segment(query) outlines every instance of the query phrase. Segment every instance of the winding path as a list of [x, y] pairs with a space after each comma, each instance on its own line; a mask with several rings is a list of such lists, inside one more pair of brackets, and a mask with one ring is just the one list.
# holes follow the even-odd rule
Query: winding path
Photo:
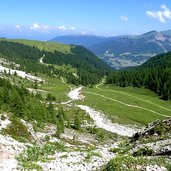
[[161, 116], [166, 117], [171, 117], [168, 115], [162, 114], [157, 112], [150, 109], [145, 108], [140, 106], [135, 105], [131, 105], [120, 101], [109, 97], [107, 97], [103, 95], [95, 93], [90, 92], [86, 92], [86, 93], [94, 95], [99, 96], [106, 99], [116, 102], [129, 107], [136, 108], [151, 112], [152, 113], [154, 113]]
[[[141, 98], [134, 96], [124, 92], [113, 90], [105, 90], [98, 87], [101, 85], [103, 85], [103, 83], [99, 83], [101, 84], [96, 85], [96, 88], [99, 90], [104, 91], [108, 91], [117, 93], [129, 96], [130, 97], [132, 97], [142, 101], [156, 106], [163, 109], [171, 112], [171, 109], [169, 109], [167, 108], [154, 103], [148, 100], [145, 100]], [[166, 116], [168, 116], [167, 114]]]
[[[138, 129], [130, 127], [126, 125], [122, 125], [117, 123], [112, 123], [106, 116], [106, 115], [99, 111], [97, 111], [94, 109], [88, 106], [84, 105], [77, 105], [75, 106], [80, 108], [80, 109], [85, 111], [94, 121], [94, 122], [98, 128], [101, 128], [108, 131], [119, 134], [119, 135], [131, 137], [132, 135], [138, 131], [139, 131]], [[76, 100], [80, 100], [82, 99], [81, 96], [82, 87], [78, 87], [78, 88], [73, 89], [69, 92], [68, 96], [70, 97], [71, 101], [66, 102], [62, 103], [63, 105], [64, 103], [67, 104], [68, 102], [72, 102]]]

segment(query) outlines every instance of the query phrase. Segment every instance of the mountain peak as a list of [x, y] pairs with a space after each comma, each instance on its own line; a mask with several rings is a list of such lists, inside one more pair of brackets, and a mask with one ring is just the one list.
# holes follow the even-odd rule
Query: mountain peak
[[157, 35], [155, 34], [160, 33], [154, 30], [153, 31], [147, 32], [141, 35], [141, 37], [152, 36]]

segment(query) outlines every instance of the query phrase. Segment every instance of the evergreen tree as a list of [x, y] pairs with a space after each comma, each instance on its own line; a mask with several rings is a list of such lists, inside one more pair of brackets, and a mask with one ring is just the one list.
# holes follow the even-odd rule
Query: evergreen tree
[[80, 130], [81, 128], [81, 124], [79, 116], [77, 115], [75, 118], [74, 123], [74, 127], [76, 130]]

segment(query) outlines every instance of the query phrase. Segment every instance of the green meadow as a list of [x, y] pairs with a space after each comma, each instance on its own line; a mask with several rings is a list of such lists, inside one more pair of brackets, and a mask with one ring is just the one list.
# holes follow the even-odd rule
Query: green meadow
[[47, 93], [45, 94], [49, 93], [56, 97], [56, 101], [59, 102], [64, 102], [69, 100], [68, 96], [67, 95], [70, 90], [69, 86], [67, 84], [63, 83], [61, 79], [56, 77], [52, 78], [53, 77], [49, 77], [44, 75], [43, 77], [45, 81], [43, 84], [40, 84], [39, 89], [43, 90], [45, 92]]
[[171, 116], [171, 102], [162, 100], [154, 93], [149, 90], [144, 88], [140, 88], [128, 87], [124, 88], [112, 86], [107, 86], [101, 85], [99, 86], [94, 86], [94, 88], [87, 88], [89, 87], [84, 88], [84, 92], [85, 98], [84, 102], [81, 102], [81, 104], [84, 104], [92, 107], [103, 112], [104, 113], [114, 122], [125, 124], [129, 124], [144, 125], [157, 119], [163, 119], [168, 117]]
[[34, 46], [41, 50], [43, 50], [51, 52], [57, 51], [65, 53], [70, 53], [71, 47], [72, 46], [60, 43], [53, 42], [41, 41], [32, 40], [18, 39], [7, 39], [7, 41], [20, 43], [28, 46]]

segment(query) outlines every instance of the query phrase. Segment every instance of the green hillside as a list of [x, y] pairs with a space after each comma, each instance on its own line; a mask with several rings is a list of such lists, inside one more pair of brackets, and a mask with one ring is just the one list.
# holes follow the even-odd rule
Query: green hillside
[[131, 86], [138, 87], [145, 87], [153, 91], [159, 95], [162, 99], [166, 100], [170, 100], [171, 98], [171, 52], [164, 54], [156, 56], [150, 59], [145, 63], [139, 67], [134, 68], [131, 70], [117, 71], [110, 74], [107, 78], [107, 84], [112, 84], [123, 87]]
[[144, 64], [143, 63], [141, 67], [144, 68], [160, 67], [166, 68], [171, 67], [171, 52], [167, 52], [169, 53], [158, 55], [150, 59], [146, 62]]
[[19, 39], [7, 39], [7, 41], [12, 42], [20, 43], [26, 45], [33, 47], [33, 46], [41, 50], [52, 52], [57, 51], [64, 53], [70, 53], [71, 47], [72, 46], [60, 43], [55, 42], [54, 44], [54, 42], [40, 41], [33, 40]]
[[[0, 129], [1, 143], [5, 147], [9, 147], [8, 154], [14, 151], [13, 157], [18, 163], [17, 170], [51, 170], [51, 166], [47, 166], [53, 164], [54, 168], [63, 167], [61, 169], [70, 168], [66, 170], [85, 170], [87, 166], [93, 169], [99, 170], [103, 168], [108, 170], [118, 168], [122, 170], [123, 164], [127, 164], [128, 160], [139, 166], [143, 158], [143, 163], [150, 163], [152, 160], [162, 166], [169, 167], [164, 157], [150, 160], [142, 157], [138, 160], [133, 154], [141, 153], [141, 148], [131, 155], [129, 150], [134, 149], [134, 143], [131, 142], [129, 137], [133, 135], [139, 135], [137, 132], [145, 125], [157, 119], [161, 120], [171, 116], [171, 110], [170, 101], [165, 101], [157, 97], [155, 89], [156, 82], [161, 91], [161, 97], [164, 99], [169, 99], [168, 93], [170, 81], [170, 67], [169, 63], [170, 59], [170, 53], [156, 57], [138, 68], [126, 71], [113, 71], [103, 62], [92, 53], [83, 47], [79, 46], [70, 46], [70, 51], [60, 50], [46, 50], [40, 46], [38, 40], [35, 44], [28, 40], [26, 44], [1, 39], [0, 44], [0, 59], [1, 63], [0, 84]], [[157, 133], [168, 132], [162, 124], [156, 131], [152, 138], [140, 139], [142, 144], [145, 140], [153, 142]], [[21, 150], [15, 149], [16, 143], [19, 144], [22, 142]], [[22, 71], [29, 73], [23, 77], [18, 74]], [[15, 73], [7, 72], [13, 69], [20, 70]], [[2, 155], [6, 154], [6, 148], [2, 148]], [[37, 79], [27, 79], [30, 74]], [[62, 156], [54, 157], [53, 156], [62, 154]], [[157, 136], [160, 141], [162, 136]], [[128, 169], [132, 169], [132, 164]], [[171, 136], [169, 133], [166, 138]], [[120, 153], [125, 155], [118, 156]], [[71, 158], [68, 163], [68, 157]], [[159, 74], [163, 74], [161, 78]], [[155, 93], [148, 89], [152, 89]], [[77, 87], [78, 84], [83, 84]], [[168, 131], [171, 128], [167, 127]], [[79, 160], [79, 163], [74, 162]]]
[[[20, 65], [19, 69], [36, 74], [41, 73], [46, 74], [50, 76], [58, 75], [67, 78], [68, 82], [78, 85], [80, 84], [84, 85], [95, 84], [99, 82], [101, 78], [110, 68], [105, 63], [92, 53], [86, 49], [82, 47], [78, 46], [72, 46], [55, 43], [49, 43], [36, 41], [22, 40], [12, 40], [1, 39], [0, 44], [0, 53], [4, 58], [14, 62]], [[62, 65], [70, 66], [77, 69], [77, 73], [72, 73], [67, 70], [62, 69], [58, 66], [64, 66]], [[46, 64], [42, 64], [40, 61], [43, 56], [42, 61]], [[74, 74], [78, 75], [77, 78]], [[46, 65], [51, 64], [53, 65]]]

